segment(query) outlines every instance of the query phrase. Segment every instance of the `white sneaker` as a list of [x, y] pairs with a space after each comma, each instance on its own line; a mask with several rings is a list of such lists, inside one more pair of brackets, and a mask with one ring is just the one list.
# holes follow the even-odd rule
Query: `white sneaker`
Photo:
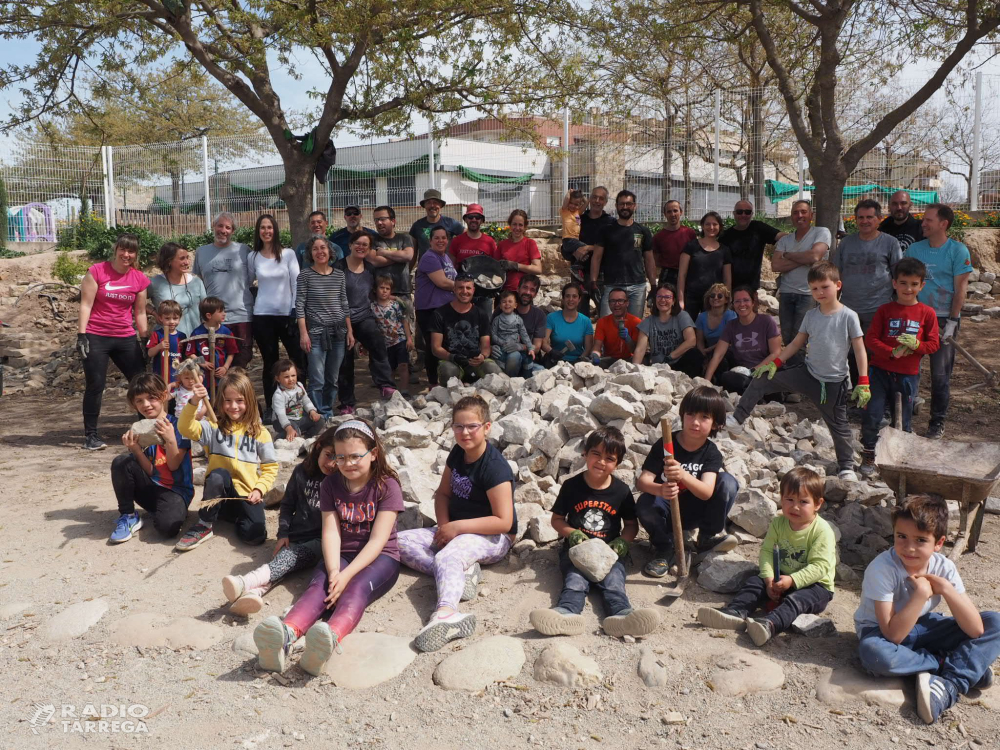
[[838, 479], [851, 482], [859, 482], [858, 477], [854, 470], [850, 469], [845, 469], [838, 472]]
[[433, 616], [428, 623], [420, 630], [415, 638], [414, 644], [419, 651], [428, 652], [438, 650], [451, 640], [468, 637], [476, 632], [476, 619], [474, 614], [454, 612], [444, 617]]

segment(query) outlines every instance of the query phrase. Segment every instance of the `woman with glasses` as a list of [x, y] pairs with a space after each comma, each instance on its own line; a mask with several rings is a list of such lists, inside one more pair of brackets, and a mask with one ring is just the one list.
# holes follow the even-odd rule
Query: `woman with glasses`
[[718, 283], [712, 285], [703, 297], [703, 310], [698, 315], [695, 321], [697, 344], [699, 351], [707, 358], [711, 356], [725, 326], [729, 322], [736, 319], [736, 314], [730, 307], [731, 296], [728, 288], [724, 284]]
[[699, 377], [702, 373], [703, 356], [698, 349], [694, 324], [689, 314], [680, 307], [676, 288], [671, 283], [663, 282], [658, 285], [655, 296], [655, 313], [639, 323], [639, 336], [632, 360], [636, 364], [669, 364], [672, 369], [683, 372], [691, 377]]
[[737, 319], [729, 322], [724, 328], [705, 372], [705, 378], [731, 392], [742, 394], [752, 381], [751, 370], [768, 357], [780, 353], [782, 343], [778, 328], [771, 316], [757, 313], [758, 300], [756, 291], [746, 286], [735, 289], [733, 301]]
[[701, 237], [689, 242], [684, 248], [679, 262], [678, 285], [681, 306], [694, 320], [701, 311], [704, 295], [713, 284], [722, 282], [728, 289], [732, 289], [732, 258], [728, 248], [720, 244], [718, 239], [722, 228], [722, 217], [716, 212], [710, 211], [701, 218]]

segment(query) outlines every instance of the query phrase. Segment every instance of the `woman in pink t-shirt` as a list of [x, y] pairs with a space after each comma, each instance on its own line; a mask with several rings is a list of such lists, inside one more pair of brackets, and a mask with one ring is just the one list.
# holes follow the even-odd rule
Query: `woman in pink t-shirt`
[[91, 265], [82, 282], [77, 347], [84, 368], [86, 387], [83, 402], [83, 416], [85, 432], [85, 448], [97, 451], [106, 447], [96, 431], [106, 381], [108, 361], [113, 361], [129, 381], [144, 370], [145, 365], [137, 334], [147, 335], [146, 290], [151, 281], [136, 267], [138, 260], [138, 238], [132, 234], [123, 234], [117, 241], [112, 252], [112, 260]]
[[525, 237], [528, 219], [526, 212], [520, 209], [514, 209], [507, 220], [510, 230], [510, 238], [502, 241], [498, 244], [497, 258], [507, 261], [507, 274], [504, 289], [516, 291], [521, 278], [525, 273], [540, 274], [542, 269], [540, 252], [537, 245], [533, 239]]

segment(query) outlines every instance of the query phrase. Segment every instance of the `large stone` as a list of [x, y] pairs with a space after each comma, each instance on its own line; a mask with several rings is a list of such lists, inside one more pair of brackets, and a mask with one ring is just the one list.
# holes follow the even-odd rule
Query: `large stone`
[[70, 606], [54, 616], [41, 628], [41, 635], [45, 640], [54, 641], [67, 640], [81, 636], [100, 620], [107, 611], [109, 606], [103, 598], [78, 603]]
[[397, 470], [404, 501], [417, 504], [422, 516], [432, 524], [436, 521], [433, 496], [441, 480], [426, 468], [418, 468], [406, 466]]
[[549, 391], [543, 393], [539, 405], [539, 412], [544, 419], [551, 420], [556, 418], [568, 405], [569, 398], [573, 392], [571, 387], [560, 385]]
[[598, 428], [598, 423], [585, 406], [571, 405], [561, 414], [559, 423], [566, 430], [568, 438], [581, 437]]
[[624, 397], [602, 393], [593, 400], [590, 405], [590, 412], [598, 421], [604, 424], [617, 419], [637, 419], [641, 422], [645, 417], [645, 410], [640, 403], [629, 403]]
[[836, 705], [851, 701], [860, 701], [870, 704], [877, 704], [893, 708], [899, 708], [907, 702], [907, 692], [912, 684], [912, 679], [884, 677], [871, 677], [852, 667], [839, 667], [825, 673], [816, 686], [816, 696], [819, 701], [828, 705]]
[[710, 553], [703, 561], [699, 567], [697, 582], [702, 587], [717, 593], [733, 593], [737, 591], [748, 577], [757, 573], [758, 569], [755, 563], [727, 553]]
[[655, 373], [651, 370], [643, 367], [641, 371], [614, 376], [611, 381], [614, 383], [628, 386], [640, 393], [650, 393], [654, 390], [656, 383]]
[[592, 582], [598, 582], [603, 581], [618, 560], [618, 556], [603, 539], [591, 538], [584, 542], [576, 545], [569, 550], [569, 559], [577, 569]]
[[387, 418], [396, 417], [400, 417], [409, 421], [416, 421], [418, 418], [416, 413], [412, 406], [403, 396], [401, 392], [397, 390], [392, 394], [391, 398], [382, 405]]
[[594, 660], [582, 654], [576, 647], [565, 641], [559, 641], [547, 646], [535, 660], [533, 669], [536, 680], [573, 688], [599, 685], [603, 678], [600, 668]]
[[533, 392], [544, 393], [555, 387], [557, 378], [555, 372], [551, 370], [542, 370], [532, 375], [525, 383], [526, 387]]
[[525, 655], [521, 642], [509, 636], [500, 635], [491, 637], [472, 643], [462, 650], [447, 657], [438, 665], [433, 674], [433, 681], [442, 688], [453, 690], [479, 691], [484, 689], [492, 683], [512, 679], [518, 675], [525, 661]]
[[532, 446], [550, 458], [556, 456], [567, 440], [568, 436], [565, 430], [559, 424], [554, 424], [551, 428], [540, 430], [533, 435], [531, 442]]
[[131, 429], [135, 434], [138, 439], [139, 444], [143, 449], [156, 445], [162, 445], [163, 443], [155, 429], [156, 419], [143, 419], [133, 423]]
[[503, 431], [503, 442], [508, 445], [524, 445], [528, 443], [538, 429], [529, 412], [519, 411], [503, 417], [496, 422], [494, 426], [499, 426]]
[[421, 448], [431, 445], [432, 437], [425, 426], [419, 422], [414, 422], [403, 425], [396, 425], [382, 431], [380, 437], [387, 450], [398, 447]]
[[769, 526], [776, 513], [776, 509], [772, 501], [761, 491], [754, 489], [740, 491], [735, 504], [728, 514], [730, 520], [748, 532], [759, 538], [763, 538], [766, 534]]
[[646, 410], [646, 420], [652, 425], [659, 425], [660, 419], [667, 416], [672, 408], [673, 402], [671, 397], [657, 394], [651, 394], [644, 397], [643, 403]]
[[785, 680], [784, 672], [778, 664], [764, 657], [743, 653], [728, 653], [712, 660], [719, 668], [710, 675], [709, 681], [715, 692], [727, 697], [738, 697], [753, 693], [775, 690], [781, 688]]
[[552, 542], [559, 539], [559, 535], [552, 526], [550, 514], [546, 514], [531, 518], [528, 524], [528, 535], [537, 543], [542, 544]]
[[647, 646], [643, 646], [640, 651], [640, 658], [638, 666], [638, 674], [640, 678], [647, 687], [663, 687], [667, 684], [668, 678], [668, 671], [665, 665], [655, 653]]
[[508, 394], [509, 390], [509, 378], [502, 374], [495, 373], [487, 375], [476, 383], [477, 389], [483, 389], [497, 396], [504, 396]]
[[823, 618], [814, 614], [805, 613], [798, 616], [792, 621], [792, 628], [795, 632], [808, 637], [820, 637], [832, 635], [836, 633], [836, 627], [833, 621], [828, 618]]
[[332, 676], [334, 683], [339, 687], [350, 689], [362, 689], [369, 688], [394, 678], [403, 672], [415, 659], [416, 653], [410, 646], [410, 639], [376, 632], [354, 632], [341, 641], [342, 653], [333, 653], [325, 668], [325, 672]]
[[544, 504], [544, 493], [534, 481], [519, 483], [515, 491], [514, 498], [516, 503], [533, 503], [540, 506]]
[[522, 539], [527, 532], [529, 521], [536, 517], [544, 515], [548, 512], [541, 504], [531, 503], [515, 503], [515, 510], [518, 522], [517, 535], [517, 539]]
[[136, 613], [114, 622], [109, 628], [111, 639], [122, 646], [132, 646], [156, 648], [164, 647], [174, 650], [189, 648], [197, 650], [205, 650], [222, 641], [225, 637], [223, 629], [213, 624], [188, 617], [173, 618], [155, 613]]

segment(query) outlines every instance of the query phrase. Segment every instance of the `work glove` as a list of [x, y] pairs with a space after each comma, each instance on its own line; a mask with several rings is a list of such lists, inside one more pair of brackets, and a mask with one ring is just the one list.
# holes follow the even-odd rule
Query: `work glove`
[[620, 338], [624, 343], [628, 343], [631, 339], [627, 328], [623, 323], [619, 323], [618, 329], [618, 333]]
[[591, 362], [595, 365], [599, 365], [600, 359], [600, 355], [595, 352], [591, 352], [590, 357]]
[[893, 358], [899, 358], [909, 356], [913, 351], [906, 346], [900, 345], [892, 349], [891, 356]]
[[954, 337], [958, 324], [958, 319], [952, 318], [948, 318], [941, 336], [942, 343], [949, 341]]
[[519, 265], [516, 261], [510, 260], [506, 260], [504, 263], [504, 268], [508, 271], [515, 271], [515, 272], [519, 270], [518, 265]]
[[84, 361], [88, 358], [90, 351], [90, 343], [86, 334], [78, 333], [77, 335], [76, 348], [81, 360]]
[[871, 395], [869, 380], [868, 376], [859, 376], [858, 380], [859, 384], [854, 389], [852, 393], [852, 398], [856, 401], [859, 408], [865, 408], [870, 400]]
[[769, 380], [773, 379], [775, 374], [782, 364], [780, 359], [776, 358], [771, 362], [763, 364], [754, 369], [752, 374], [754, 378], [761, 378], [766, 374]]
[[469, 367], [469, 358], [461, 355], [452, 355], [452, 362], [464, 370]]
[[573, 547], [588, 540], [588, 536], [582, 531], [578, 529], [574, 529], [567, 537], [567, 541], [568, 547]]
[[902, 334], [897, 337], [897, 344], [902, 345], [902, 346], [914, 351], [920, 346], [915, 334]]
[[608, 543], [608, 546], [617, 554], [619, 558], [623, 558], [629, 553], [629, 543], [620, 537], [618, 537]]

